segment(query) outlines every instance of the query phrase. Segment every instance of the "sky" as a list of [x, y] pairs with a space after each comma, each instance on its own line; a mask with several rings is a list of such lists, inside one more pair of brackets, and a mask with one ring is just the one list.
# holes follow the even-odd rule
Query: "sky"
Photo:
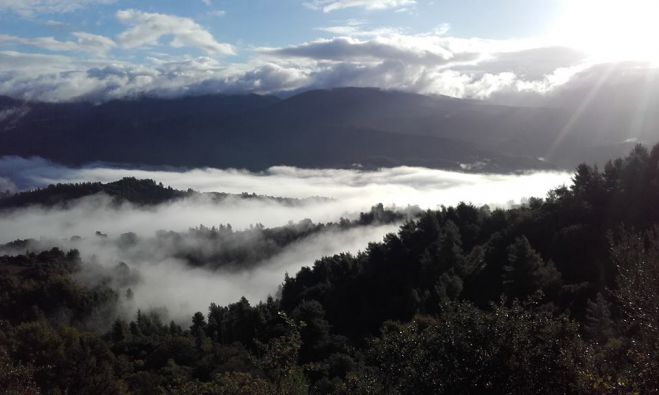
[[235, 0], [0, 0], [0, 94], [23, 99], [52, 101], [103, 100], [146, 95], [167, 97], [196, 94], [223, 93], [283, 94], [311, 89], [347, 86], [367, 86], [421, 93], [506, 101], [525, 101], [531, 96], [545, 96], [570, 86], [603, 64], [624, 64], [623, 76], [632, 70], [657, 68], [659, 50], [652, 37], [659, 35], [659, 29], [651, 18], [659, 8], [654, 0]]

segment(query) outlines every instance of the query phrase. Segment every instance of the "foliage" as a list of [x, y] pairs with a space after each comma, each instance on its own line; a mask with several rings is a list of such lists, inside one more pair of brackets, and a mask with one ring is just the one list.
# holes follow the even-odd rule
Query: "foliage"
[[[463, 204], [424, 212], [379, 243], [371, 243], [362, 253], [328, 256], [284, 279], [280, 297], [253, 305], [245, 298], [226, 306], [211, 304], [207, 312], [191, 312], [190, 323], [165, 323], [157, 313], [140, 311], [132, 321], [119, 320], [99, 327], [99, 317], [110, 317], [118, 296], [106, 281], [91, 287], [77, 281], [75, 275], [83, 264], [76, 251], [51, 250], [0, 257], [0, 384], [8, 393], [77, 393], [288, 394], [535, 393], [659, 393], [659, 232], [655, 228], [659, 223], [659, 146], [650, 151], [638, 146], [628, 157], [607, 163], [603, 171], [582, 164], [576, 171], [573, 186], [555, 189], [548, 196], [505, 211]], [[305, 222], [288, 227], [251, 230], [263, 236], [265, 251], [272, 251], [323, 226]], [[222, 242], [242, 235], [225, 226], [218, 228], [196, 228], [191, 233]], [[399, 220], [378, 205], [355, 222], [343, 221], [332, 226]], [[127, 246], [136, 241], [129, 234], [121, 239]]]
[[452, 394], [487, 393], [497, 394], [504, 393], [574, 393], [582, 346], [577, 325], [564, 316], [555, 316], [549, 312], [536, 311], [532, 305], [524, 306], [515, 301], [510, 308], [499, 304], [486, 312], [469, 304], [450, 302], [442, 306], [442, 311], [437, 318], [420, 317], [409, 324], [385, 324], [382, 336], [374, 342], [371, 357], [378, 368], [381, 381], [395, 393], [448, 393]]

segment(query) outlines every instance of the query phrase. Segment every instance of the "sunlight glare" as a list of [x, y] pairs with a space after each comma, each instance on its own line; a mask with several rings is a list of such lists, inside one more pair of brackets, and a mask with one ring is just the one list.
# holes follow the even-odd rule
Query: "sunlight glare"
[[597, 60], [604, 61], [642, 61], [659, 62], [659, 0], [563, 0], [564, 6], [563, 15], [556, 26], [554, 35], [563, 43], [583, 50]]

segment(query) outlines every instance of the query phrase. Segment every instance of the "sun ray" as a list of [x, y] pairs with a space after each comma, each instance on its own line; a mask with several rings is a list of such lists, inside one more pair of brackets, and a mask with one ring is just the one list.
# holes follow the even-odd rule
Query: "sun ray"
[[578, 120], [579, 120], [590, 104], [597, 95], [604, 84], [608, 79], [618, 65], [612, 63], [612, 64], [607, 65], [604, 71], [599, 77], [594, 85], [590, 89], [586, 96], [570, 117], [553, 142], [549, 147], [544, 157], [547, 158], [552, 158], [554, 153], [560, 146], [564, 140], [573, 130]]
[[652, 94], [651, 90], [652, 90], [654, 86], [655, 74], [654, 70], [646, 70], [645, 75], [645, 83], [643, 84], [642, 91], [639, 96], [638, 102], [636, 102], [634, 114], [630, 120], [630, 124], [627, 130], [628, 135], [626, 140], [631, 138], [635, 138], [642, 135], [647, 125], [649, 111], [653, 111], [650, 107], [650, 102]]

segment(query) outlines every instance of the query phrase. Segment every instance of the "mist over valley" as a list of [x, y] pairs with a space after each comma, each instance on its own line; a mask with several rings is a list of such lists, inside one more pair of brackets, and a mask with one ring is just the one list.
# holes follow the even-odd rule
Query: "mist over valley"
[[[254, 304], [276, 295], [286, 273], [291, 274], [325, 256], [363, 251], [369, 243], [381, 241], [386, 233], [395, 232], [403, 222], [413, 219], [423, 211], [464, 202], [493, 209], [519, 205], [529, 198], [544, 195], [548, 190], [570, 183], [570, 174], [558, 172], [532, 172], [514, 175], [479, 174], [407, 167], [364, 170], [275, 167], [256, 173], [244, 170], [207, 168], [183, 170], [170, 169], [152, 170], [100, 166], [68, 167], [37, 158], [4, 157], [0, 159], [0, 178], [9, 194], [0, 200], [0, 235], [1, 253], [13, 255], [59, 248], [63, 250], [79, 250], [83, 263], [81, 277], [92, 284], [106, 277], [122, 296], [130, 289], [130, 301], [122, 297], [120, 316], [130, 318], [137, 310], [158, 311], [180, 322], [188, 320], [190, 311], [202, 310], [211, 302], [224, 305], [245, 297]], [[135, 275], [130, 282], [115, 278], [118, 264]]]

